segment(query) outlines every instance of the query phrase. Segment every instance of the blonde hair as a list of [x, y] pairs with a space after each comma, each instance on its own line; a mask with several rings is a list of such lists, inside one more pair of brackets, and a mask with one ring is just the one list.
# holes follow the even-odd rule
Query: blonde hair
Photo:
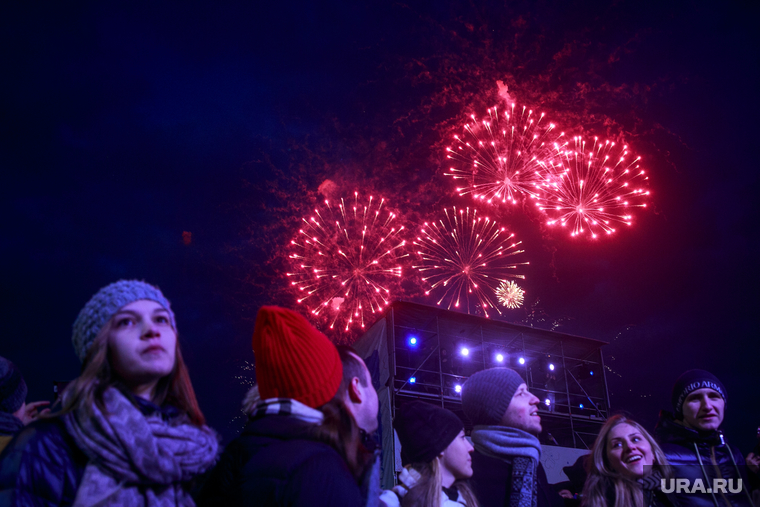
[[[404, 497], [401, 503], [402, 507], [422, 507], [437, 506], [441, 505], [441, 495], [443, 494], [442, 475], [440, 457], [436, 457], [428, 463], [421, 463], [413, 464], [412, 467], [420, 473], [421, 477], [417, 482]], [[468, 507], [478, 507], [479, 505], [475, 495], [467, 480], [457, 480], [451, 485], [456, 487]]]
[[[650, 434], [638, 423], [622, 415], [614, 415], [608, 419], [600, 431], [594, 444], [590, 455], [588, 475], [584, 486], [582, 507], [643, 507], [643, 491], [640, 484], [622, 475], [613, 469], [607, 457], [607, 441], [610, 430], [621, 424], [627, 424], [635, 428], [649, 443], [655, 458], [653, 468], [657, 470], [665, 477], [670, 477], [672, 472], [663, 451]], [[608, 506], [607, 493], [611, 488], [615, 491], [615, 504]]]
[[[81, 375], [69, 384], [62, 395], [62, 410], [52, 416], [59, 416], [70, 412], [74, 412], [85, 418], [92, 416], [92, 406], [97, 405], [100, 410], [105, 411], [102, 395], [109, 387], [115, 387], [124, 393], [131, 400], [133, 396], [110, 365], [108, 335], [115, 323], [113, 316], [99, 332], [88, 352], [83, 364]], [[198, 405], [188, 371], [183, 359], [177, 334], [174, 367], [168, 375], [159, 380], [152, 401], [159, 406], [166, 402], [172, 405], [188, 416], [192, 424], [198, 427], [205, 425], [205, 419]]]

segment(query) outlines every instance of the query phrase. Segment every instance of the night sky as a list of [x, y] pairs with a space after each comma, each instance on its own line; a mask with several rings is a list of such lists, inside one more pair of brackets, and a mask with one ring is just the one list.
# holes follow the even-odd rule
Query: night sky
[[[729, 398], [724, 430], [747, 453], [760, 420], [757, 317], [760, 303], [757, 123], [760, 113], [760, 5], [747, 2], [544, 2], [434, 2], [246, 2], [197, 5], [185, 2], [54, 4], [23, 2], [4, 7], [0, 22], [2, 73], [0, 103], [0, 186], [3, 338], [0, 353], [20, 365], [30, 389], [29, 400], [52, 398], [52, 381], [74, 379], [80, 368], [71, 344], [71, 325], [83, 305], [100, 287], [122, 278], [139, 278], [160, 286], [174, 306], [185, 357], [202, 407], [210, 422], [229, 441], [243, 424], [238, 410], [254, 358], [249, 344], [257, 308], [265, 304], [295, 305], [285, 281], [287, 246], [301, 220], [321, 199], [320, 184], [339, 196], [359, 192], [386, 197], [412, 229], [447, 206], [473, 206], [471, 198], [455, 196], [451, 179], [444, 176], [445, 148], [468, 116], [500, 103], [504, 89], [517, 102], [543, 112], [569, 132], [626, 141], [643, 160], [652, 193], [648, 209], [636, 212], [633, 226], [598, 241], [573, 239], [548, 229], [537, 215], [519, 206], [487, 210], [521, 238], [530, 266], [525, 272], [526, 307], [505, 315], [510, 322], [525, 323], [531, 307], [543, 327], [611, 342], [605, 349], [613, 405], [653, 428], [659, 409], [669, 408], [672, 382], [687, 368], [708, 368], [725, 383]], [[400, 296], [431, 305], [408, 285]]]

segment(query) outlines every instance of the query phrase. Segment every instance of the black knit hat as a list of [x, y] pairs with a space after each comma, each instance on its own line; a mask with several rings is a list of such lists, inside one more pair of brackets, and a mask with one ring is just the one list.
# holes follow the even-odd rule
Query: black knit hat
[[464, 383], [461, 394], [463, 410], [465, 414], [474, 425], [499, 425], [513, 397], [520, 385], [525, 383], [518, 373], [511, 369], [500, 367], [483, 370], [474, 374]]
[[704, 388], [708, 388], [712, 389], [720, 394], [724, 401], [727, 401], [726, 391], [724, 386], [719, 379], [709, 372], [703, 370], [695, 369], [684, 372], [677, 380], [674, 385], [671, 399], [676, 419], [683, 419], [683, 404], [687, 396], [694, 391]]
[[19, 369], [10, 361], [0, 356], [0, 411], [12, 414], [19, 410], [25, 401], [27, 394], [27, 387]]
[[426, 463], [431, 461], [448, 447], [464, 427], [462, 421], [451, 411], [420, 401], [411, 401], [398, 408], [393, 424], [401, 444], [401, 458], [404, 465], [412, 463]]

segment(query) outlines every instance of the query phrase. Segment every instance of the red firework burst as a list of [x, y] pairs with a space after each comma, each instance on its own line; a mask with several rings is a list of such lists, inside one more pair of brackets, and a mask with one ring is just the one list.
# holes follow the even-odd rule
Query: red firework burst
[[331, 330], [338, 324], [345, 333], [355, 326], [365, 327], [367, 313], [375, 314], [382, 311], [390, 303], [392, 291], [400, 282], [402, 271], [399, 261], [405, 241], [399, 237], [405, 228], [398, 224], [397, 214], [388, 208], [384, 199], [370, 198], [362, 204], [356, 191], [352, 203], [346, 204], [342, 198], [337, 204], [327, 201], [310, 216], [302, 218], [302, 227], [291, 243], [291, 272], [287, 273], [292, 287], [296, 290], [298, 303], [304, 303], [317, 322], [327, 324]]
[[547, 223], [551, 226], [566, 227], [572, 237], [585, 234], [595, 239], [601, 234], [613, 234], [616, 230], [616, 224], [632, 225], [632, 211], [638, 207], [646, 207], [646, 201], [650, 193], [645, 187], [648, 177], [640, 166], [640, 158], [630, 154], [627, 146], [622, 146], [610, 141], [600, 142], [596, 137], [589, 148], [581, 137], [574, 137], [575, 150], [565, 150], [556, 167], [556, 172], [542, 187], [544, 191], [540, 196], [538, 207], [550, 217]]
[[444, 219], [424, 224], [413, 242], [418, 260], [413, 268], [420, 272], [423, 281], [428, 287], [425, 294], [438, 293], [436, 305], [444, 304], [450, 309], [465, 304], [469, 314], [471, 309], [479, 310], [488, 318], [490, 308], [501, 314], [495, 292], [498, 286], [508, 278], [524, 278], [524, 275], [516, 273], [518, 266], [529, 264], [525, 262], [514, 263], [513, 257], [524, 252], [517, 249], [521, 242], [516, 242], [513, 235], [490, 218], [479, 217], [476, 209], [444, 209]]
[[546, 180], [546, 172], [555, 165], [553, 161], [564, 147], [564, 133], [558, 132], [554, 124], [544, 120], [544, 113], [538, 114], [525, 107], [519, 108], [513, 103], [510, 108], [500, 114], [496, 107], [490, 108], [486, 118], [479, 120], [473, 115], [464, 128], [464, 133], [461, 137], [457, 135], [452, 147], [447, 147], [447, 158], [453, 162], [445, 174], [465, 185], [456, 189], [460, 196], [470, 194], [476, 199], [490, 204], [496, 202], [516, 204], [523, 196], [537, 197], [540, 190], [539, 186]]

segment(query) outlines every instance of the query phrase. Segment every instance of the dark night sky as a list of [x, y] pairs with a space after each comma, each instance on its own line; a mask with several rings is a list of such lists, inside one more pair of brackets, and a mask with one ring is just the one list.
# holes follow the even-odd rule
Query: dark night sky
[[[1, 25], [0, 165], [2, 169], [0, 259], [4, 267], [2, 316], [5, 328], [0, 352], [22, 367], [33, 399], [49, 398], [51, 381], [75, 378], [79, 367], [70, 342], [71, 324], [87, 299], [101, 286], [121, 278], [141, 278], [160, 286], [172, 301], [198, 398], [212, 425], [230, 439], [241, 425], [233, 420], [246, 387], [236, 378], [253, 359], [250, 341], [256, 309], [266, 303], [293, 304], [283, 287], [282, 255], [300, 217], [315, 205], [319, 185], [329, 177], [346, 194], [358, 189], [387, 196], [412, 224], [450, 204], [472, 204], [452, 194], [450, 182], [441, 175], [445, 142], [467, 116], [497, 103], [497, 81], [504, 82], [515, 99], [543, 111], [568, 130], [625, 139], [642, 156], [650, 175], [652, 203], [631, 228], [604, 242], [573, 241], [549, 232], [521, 210], [502, 211], [499, 217], [520, 235], [531, 262], [524, 288], [550, 320], [561, 319], [560, 331], [605, 340], [613, 404], [651, 427], [660, 408], [668, 408], [671, 384], [683, 370], [696, 367], [712, 370], [726, 384], [730, 400], [724, 429], [747, 452], [760, 421], [757, 318], [760, 301], [757, 151], [760, 79], [759, 6], [748, 2], [689, 2], [664, 6], [657, 2], [437, 2], [294, 3], [189, 5], [185, 2], [71, 5], [24, 3], [4, 7]], [[507, 318], [518, 323], [526, 317], [523, 309]]]

